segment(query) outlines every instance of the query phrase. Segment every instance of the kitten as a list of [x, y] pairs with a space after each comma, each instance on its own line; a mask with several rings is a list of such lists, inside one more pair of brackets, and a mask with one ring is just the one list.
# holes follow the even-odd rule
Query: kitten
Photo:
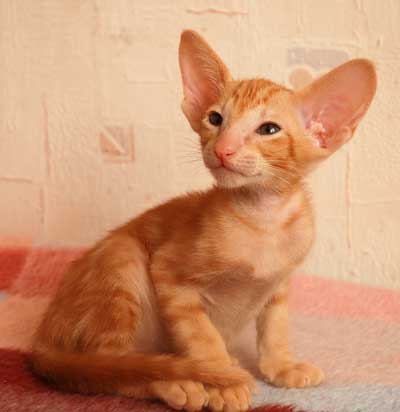
[[259, 369], [267, 382], [280, 387], [301, 388], [320, 384], [325, 376], [316, 366], [294, 361], [288, 347], [288, 281], [293, 270], [304, 260], [313, 242], [313, 211], [304, 180], [310, 171], [350, 139], [373, 98], [376, 87], [376, 75], [372, 63], [362, 59], [349, 61], [315, 81], [303, 90], [296, 93], [266, 79], [233, 80], [227, 68], [217, 55], [197, 33], [185, 30], [181, 37], [179, 57], [184, 93], [182, 108], [193, 130], [199, 134], [204, 163], [216, 179], [216, 186], [205, 192], [183, 195], [145, 212], [108, 235], [71, 266], [64, 276], [35, 337], [31, 362], [36, 373], [64, 389], [86, 393], [113, 393], [142, 398], [159, 398], [173, 408], [194, 411], [206, 407], [213, 411], [245, 411], [250, 406], [253, 379], [229, 354], [229, 345], [237, 331], [253, 319], [257, 319]]

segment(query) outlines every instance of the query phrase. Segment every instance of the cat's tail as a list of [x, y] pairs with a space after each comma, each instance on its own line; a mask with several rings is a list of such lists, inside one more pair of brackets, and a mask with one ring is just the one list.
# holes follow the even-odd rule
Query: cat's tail
[[66, 390], [77, 391], [83, 393], [118, 392], [118, 386], [145, 383], [161, 380], [192, 380], [219, 387], [223, 387], [245, 383], [250, 384], [253, 379], [249, 373], [236, 366], [227, 366], [218, 361], [205, 361], [164, 354], [159, 355], [135, 353], [118, 356], [92, 353], [36, 352], [31, 355], [30, 362], [35, 372], [47, 380]]

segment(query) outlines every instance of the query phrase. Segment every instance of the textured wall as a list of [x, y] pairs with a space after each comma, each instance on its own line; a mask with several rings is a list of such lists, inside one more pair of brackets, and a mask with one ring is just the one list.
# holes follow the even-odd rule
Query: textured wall
[[318, 235], [316, 247], [306, 266], [311, 273], [392, 287], [400, 287], [400, 172], [400, 98], [398, 67], [400, 60], [400, 1], [297, 0], [211, 0], [166, 1], [162, 0], [34, 0], [0, 0], [0, 232], [28, 237], [45, 242], [69, 244], [88, 244], [108, 230], [151, 205], [183, 191], [209, 186], [210, 178], [203, 168], [195, 144], [196, 139], [180, 111], [181, 88], [177, 60], [179, 33], [184, 27], [198, 30], [211, 42], [237, 76], [266, 76], [290, 86], [299, 87], [317, 75], [349, 58], [364, 56], [377, 62], [379, 81], [378, 94], [355, 139], [329, 162], [321, 167], [312, 180], [318, 216]]

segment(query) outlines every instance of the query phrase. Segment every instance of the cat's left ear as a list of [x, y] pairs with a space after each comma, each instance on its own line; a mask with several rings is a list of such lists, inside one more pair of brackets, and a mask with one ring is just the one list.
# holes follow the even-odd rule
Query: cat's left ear
[[300, 112], [300, 116], [307, 132], [319, 149], [319, 157], [323, 158], [331, 154], [350, 139], [363, 116], [366, 112], [374, 96], [376, 89], [376, 72], [374, 66], [370, 61], [363, 59], [356, 59], [345, 63], [316, 80], [304, 89], [296, 93], [296, 105]]
[[190, 30], [182, 32], [179, 50], [179, 62], [181, 71], [184, 93], [184, 98], [181, 107], [191, 126], [194, 131], [199, 132], [201, 121], [204, 116], [207, 109], [219, 99], [227, 83], [232, 79], [228, 69], [219, 57], [201, 36], [195, 32]]

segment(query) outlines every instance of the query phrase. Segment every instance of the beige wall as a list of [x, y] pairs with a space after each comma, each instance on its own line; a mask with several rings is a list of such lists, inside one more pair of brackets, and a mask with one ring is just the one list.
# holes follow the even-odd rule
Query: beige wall
[[165, 0], [0, 0], [0, 234], [16, 234], [40, 241], [61, 244], [86, 244], [92, 242], [108, 230], [151, 205], [187, 190], [209, 186], [211, 180], [202, 166], [195, 148], [195, 138], [180, 111], [181, 88], [177, 62], [177, 49], [180, 31], [184, 28], [197, 29], [211, 42], [238, 76], [266, 76], [290, 86], [298, 87], [317, 75], [349, 58], [361, 56], [373, 59], [377, 64], [379, 80], [378, 94], [354, 141], [319, 170], [312, 180], [318, 217], [318, 241], [306, 269], [310, 273], [393, 287], [400, 287], [400, 137], [400, 75], [400, 1], [300, 0], [169, 1]]

